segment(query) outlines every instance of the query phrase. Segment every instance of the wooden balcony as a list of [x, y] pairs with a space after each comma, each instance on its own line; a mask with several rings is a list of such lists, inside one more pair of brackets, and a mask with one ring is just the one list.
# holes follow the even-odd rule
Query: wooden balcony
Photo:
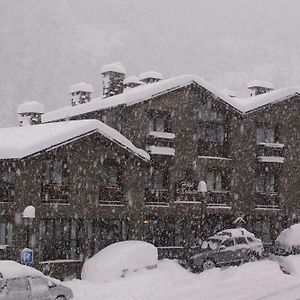
[[100, 204], [115, 205], [119, 205], [124, 204], [124, 196], [122, 190], [122, 188], [118, 186], [101, 186], [99, 189], [99, 202]]
[[276, 192], [257, 192], [256, 199], [256, 208], [279, 208], [279, 202], [278, 193]]
[[225, 190], [223, 191], [216, 190], [212, 190], [214, 191], [208, 191], [206, 197], [206, 202], [208, 207], [211, 206], [220, 206], [220, 207], [229, 205], [229, 191]]
[[145, 204], [148, 205], [167, 205], [169, 202], [169, 190], [165, 188], [156, 188], [150, 189], [152, 188], [146, 188], [144, 198], [145, 196]]
[[68, 203], [69, 191], [69, 186], [65, 184], [57, 184], [51, 183], [53, 184], [42, 184], [42, 198], [43, 202], [50, 203]]
[[257, 155], [257, 160], [258, 162], [277, 163], [283, 163], [284, 161], [284, 146], [283, 144], [275, 143], [261, 143], [257, 145], [257, 151], [256, 149]]

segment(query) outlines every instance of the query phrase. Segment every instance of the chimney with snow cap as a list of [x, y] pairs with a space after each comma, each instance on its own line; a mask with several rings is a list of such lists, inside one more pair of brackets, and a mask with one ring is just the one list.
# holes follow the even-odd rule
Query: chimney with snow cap
[[128, 76], [130, 77], [126, 77], [124, 81], [124, 86], [125, 90], [127, 88], [133, 88], [139, 86], [143, 84], [139, 79], [137, 76]]
[[268, 82], [257, 80], [255, 80], [250, 82], [247, 85], [247, 87], [250, 91], [250, 96], [255, 96], [266, 93], [270, 91], [274, 90], [274, 85]]
[[26, 102], [18, 106], [17, 111], [17, 112], [19, 116], [19, 125], [22, 126], [40, 124], [41, 122], [41, 115], [46, 112], [45, 111], [44, 105], [35, 101], [29, 101], [31, 102]]
[[69, 92], [71, 95], [71, 102], [72, 106], [73, 106], [91, 101], [91, 95], [94, 91], [93, 86], [84, 82], [81, 82], [70, 86]]
[[139, 80], [145, 83], [152, 83], [157, 82], [161, 80], [162, 80], [162, 74], [158, 72], [154, 71], [146, 71], [148, 72], [141, 73], [139, 76]]
[[103, 66], [101, 70], [101, 74], [103, 75], [103, 94], [104, 98], [105, 98], [119, 94], [123, 92], [124, 86], [123, 84], [124, 82], [126, 72], [125, 68], [122, 64], [121, 62], [117, 62]]

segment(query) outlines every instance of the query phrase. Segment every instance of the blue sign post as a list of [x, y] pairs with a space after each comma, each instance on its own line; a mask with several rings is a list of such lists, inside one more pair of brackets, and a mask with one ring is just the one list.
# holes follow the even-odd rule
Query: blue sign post
[[33, 262], [33, 250], [28, 248], [24, 248], [21, 252], [21, 263], [27, 265], [31, 265]]

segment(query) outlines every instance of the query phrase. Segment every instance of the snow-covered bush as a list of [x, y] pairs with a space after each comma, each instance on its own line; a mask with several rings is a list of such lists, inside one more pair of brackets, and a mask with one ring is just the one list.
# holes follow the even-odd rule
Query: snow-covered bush
[[141, 241], [125, 241], [117, 243], [108, 246], [86, 261], [83, 266], [81, 275], [82, 279], [95, 283], [100, 282], [106, 282], [123, 277], [129, 272], [134, 272], [140, 269], [146, 268], [151, 269], [157, 266], [158, 253], [156, 247], [151, 244]]
[[300, 224], [295, 224], [290, 227], [282, 231], [279, 235], [275, 241], [275, 245], [279, 246], [285, 250], [290, 252], [297, 249], [300, 249]]

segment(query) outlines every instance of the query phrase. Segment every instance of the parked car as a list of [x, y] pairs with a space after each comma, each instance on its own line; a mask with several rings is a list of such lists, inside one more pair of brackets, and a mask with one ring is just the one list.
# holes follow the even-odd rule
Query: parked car
[[286, 256], [293, 254], [300, 254], [300, 224], [294, 224], [288, 228], [284, 229], [278, 236], [275, 241], [275, 244], [273, 252], [275, 255]]
[[67, 300], [73, 298], [72, 290], [69, 288], [64, 286], [57, 280], [45, 276], [37, 270], [31, 267], [25, 266], [13, 261], [0, 261], [0, 300]]
[[262, 257], [263, 249], [263, 245], [260, 239], [256, 238], [252, 233], [242, 228], [238, 228], [234, 229], [230, 229], [224, 230], [218, 233], [204, 241], [201, 246], [200, 252], [192, 256], [189, 260], [188, 264], [191, 270], [195, 272], [204, 271], [216, 267], [220, 267], [226, 265], [238, 264], [243, 262], [254, 261]]

